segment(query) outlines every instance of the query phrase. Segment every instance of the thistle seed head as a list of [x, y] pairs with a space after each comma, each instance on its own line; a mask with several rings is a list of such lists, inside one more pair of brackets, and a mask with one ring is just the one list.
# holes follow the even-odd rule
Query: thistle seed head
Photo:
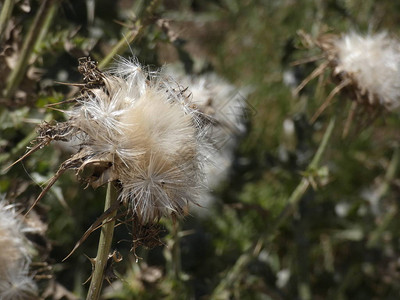
[[[167, 76], [157, 71], [149, 71], [138, 63], [136, 59], [128, 60], [121, 58], [110, 71], [102, 73], [97, 68], [89, 58], [81, 60], [80, 70], [83, 74], [86, 85], [76, 100], [77, 104], [65, 113], [70, 117], [66, 122], [42, 126], [41, 135], [42, 140], [60, 139], [67, 140], [78, 140], [79, 151], [63, 164], [62, 168], [74, 168], [79, 173], [88, 167], [95, 167], [95, 172], [85, 179], [95, 188], [111, 181], [118, 181], [121, 187], [120, 198], [144, 224], [154, 221], [169, 214], [181, 215], [188, 203], [197, 203], [199, 193], [203, 186], [203, 174], [202, 167], [204, 160], [203, 148], [210, 118], [195, 107], [191, 98], [186, 95], [184, 88]], [[62, 135], [62, 131], [69, 133]]]
[[350, 88], [351, 86], [358, 102], [366, 105], [382, 107], [390, 111], [397, 109], [400, 104], [400, 45], [399, 41], [390, 37], [386, 32], [375, 34], [362, 35], [354, 32], [339, 36], [333, 35], [324, 35], [319, 40], [319, 45], [324, 52], [333, 70], [333, 75], [340, 83], [348, 79]]

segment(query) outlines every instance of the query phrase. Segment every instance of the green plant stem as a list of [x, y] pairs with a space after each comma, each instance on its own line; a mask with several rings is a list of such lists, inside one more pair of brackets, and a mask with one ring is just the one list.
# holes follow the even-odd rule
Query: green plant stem
[[[309, 178], [303, 177], [298, 185], [292, 193], [285, 208], [274, 225], [271, 231], [270, 239], [274, 238], [278, 228], [282, 225], [293, 212], [297, 204], [307, 191], [310, 185]], [[323, 154], [327, 147], [330, 138], [332, 134], [335, 122], [335, 118], [332, 118], [326, 130], [322, 140], [316, 153], [312, 160], [307, 169], [311, 171], [317, 169], [320, 163]]]
[[117, 55], [122, 54], [137, 37], [142, 31], [143, 30], [143, 26], [141, 24], [137, 24], [139, 25], [134, 29], [129, 32], [128, 35], [123, 37], [111, 50], [106, 57], [102, 59], [98, 65], [99, 70], [103, 69], [108, 66], [112, 59]]
[[3, 34], [9, 20], [12, 14], [12, 12], [14, 5], [15, 0], [5, 0], [3, 4], [2, 9], [0, 15], [0, 42], [2, 41], [4, 37]]
[[39, 52], [40, 50], [41, 43], [47, 34], [52, 23], [55, 15], [56, 15], [58, 5], [61, 0], [53, 0], [44, 18], [44, 22], [34, 46], [34, 52]]
[[[86, 300], [95, 300], [99, 299], [101, 292], [104, 279], [104, 273], [110, 251], [113, 235], [114, 230], [115, 222], [114, 218], [118, 210], [115, 210], [108, 219], [103, 221], [100, 236], [98, 247], [97, 255], [95, 259], [95, 264], [88, 293]], [[109, 182], [107, 186], [107, 190], [104, 211], [107, 211], [117, 200], [117, 193], [113, 183]]]
[[44, 23], [46, 19], [46, 16], [52, 6], [54, 0], [43, 0], [35, 17], [30, 27], [24, 42], [21, 50], [19, 56], [16, 66], [12, 70], [10, 74], [7, 79], [6, 87], [3, 93], [4, 97], [8, 98], [11, 97], [16, 88], [22, 80], [27, 68], [29, 64], [29, 60], [36, 44]]
[[107, 55], [106, 57], [99, 62], [98, 67], [101, 70], [108, 66], [114, 57], [123, 53], [130, 45], [134, 40], [140, 37], [143, 32], [144, 28], [148, 25], [149, 21], [160, 1], [158, 0], [153, 0], [147, 7], [143, 17], [135, 23], [135, 28], [133, 29], [117, 43]]

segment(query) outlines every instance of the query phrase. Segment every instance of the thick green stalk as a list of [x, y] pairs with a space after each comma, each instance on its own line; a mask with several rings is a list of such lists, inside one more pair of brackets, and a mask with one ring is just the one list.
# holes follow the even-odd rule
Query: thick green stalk
[[35, 17], [33, 21], [30, 25], [29, 30], [25, 39], [21, 50], [19, 56], [16, 67], [12, 69], [10, 74], [7, 79], [6, 87], [3, 93], [4, 97], [8, 98], [12, 96], [13, 93], [22, 80], [27, 68], [29, 64], [29, 60], [31, 56], [33, 50], [37, 42], [44, 23], [47, 18], [46, 17], [49, 11], [52, 6], [54, 0], [43, 0]]
[[[103, 225], [101, 231], [98, 247], [97, 255], [95, 259], [95, 264], [88, 293], [86, 300], [95, 300], [99, 299], [101, 292], [104, 279], [104, 273], [110, 251], [113, 235], [115, 223], [115, 218], [117, 211], [116, 209], [109, 217], [109, 218], [103, 221]], [[113, 183], [108, 183], [104, 211], [107, 211], [117, 200], [117, 193]]]
[[3, 4], [2, 9], [0, 15], [0, 43], [3, 39], [3, 37], [4, 31], [7, 26], [7, 24], [12, 14], [12, 12], [14, 5], [15, 0], [5, 0]]

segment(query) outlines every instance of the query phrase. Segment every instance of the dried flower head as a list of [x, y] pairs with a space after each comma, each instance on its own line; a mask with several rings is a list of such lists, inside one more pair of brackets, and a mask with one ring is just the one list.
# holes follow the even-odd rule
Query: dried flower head
[[366, 111], [374, 113], [383, 109], [390, 111], [397, 109], [400, 105], [400, 45], [399, 41], [390, 37], [386, 32], [374, 34], [363, 35], [353, 32], [341, 35], [325, 34], [320, 36], [316, 42], [317, 46], [322, 49], [325, 59], [313, 73], [300, 84], [297, 91], [304, 87], [307, 82], [323, 73], [326, 68], [330, 67], [333, 80], [337, 85], [332, 91], [325, 102], [313, 118], [313, 120], [329, 105], [334, 95], [344, 90], [350, 95], [354, 105], [359, 105]]
[[29, 243], [24, 234], [26, 232], [31, 230], [22, 222], [21, 218], [15, 210], [14, 206], [7, 205], [3, 199], [0, 203], [0, 256], [0, 299], [10, 300], [19, 299], [33, 299], [37, 292], [37, 288], [32, 276], [29, 273], [29, 266], [31, 262], [31, 253]]
[[[69, 141], [74, 139], [79, 141], [78, 152], [62, 164], [59, 170], [39, 197], [39, 199], [66, 169], [74, 169], [92, 186], [97, 187], [111, 181], [117, 181], [121, 187], [119, 199], [145, 224], [171, 214], [181, 215], [189, 202], [196, 203], [203, 180], [202, 165], [204, 161], [204, 146], [211, 118], [200, 111], [182, 87], [173, 80], [157, 71], [150, 71], [141, 66], [135, 59], [131, 60], [120, 59], [110, 72], [100, 72], [91, 58], [82, 58], [79, 69], [83, 75], [85, 83], [80, 95], [76, 99], [76, 105], [65, 113], [70, 117], [66, 122], [42, 125], [39, 130], [38, 144], [31, 150], [39, 148], [54, 140]], [[84, 175], [90, 168], [91, 172], [88, 176]]]

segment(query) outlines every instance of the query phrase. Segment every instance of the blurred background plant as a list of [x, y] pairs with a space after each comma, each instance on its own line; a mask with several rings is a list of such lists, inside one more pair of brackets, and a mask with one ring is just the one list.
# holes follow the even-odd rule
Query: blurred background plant
[[[43, 121], [62, 120], [64, 115], [44, 106], [70, 98], [78, 90], [55, 82], [79, 82], [78, 58], [91, 54], [102, 69], [111, 63], [114, 55], [135, 56], [145, 65], [162, 66], [168, 63], [181, 63], [187, 73], [198, 74], [214, 71], [239, 87], [248, 86], [251, 91], [246, 109], [247, 133], [236, 150], [230, 173], [214, 190], [211, 205], [185, 218], [178, 227], [162, 219], [161, 245], [152, 249], [137, 248], [138, 262], [130, 251], [132, 244], [131, 228], [123, 224], [116, 227], [113, 247], [122, 255], [123, 260], [115, 259], [103, 297], [110, 299], [397, 299], [400, 292], [400, 232], [398, 201], [400, 192], [397, 171], [399, 160], [398, 139], [399, 116], [396, 112], [379, 116], [371, 126], [360, 126], [356, 117], [347, 138], [341, 138], [351, 103], [338, 94], [336, 104], [330, 105], [312, 125], [309, 120], [335, 86], [326, 75], [324, 81], [314, 79], [295, 97], [292, 91], [317, 67], [316, 63], [292, 65], [296, 61], [321, 54], [319, 49], [306, 49], [296, 33], [301, 29], [315, 39], [321, 33], [339, 33], [354, 30], [365, 33], [386, 30], [399, 38], [400, 4], [395, 1], [315, 0], [292, 1], [232, 0], [206, 1], [189, 0], [131, 1], [6, 0], [1, 4], [0, 25], [0, 90], [0, 164], [2, 169], [23, 154], [36, 135], [35, 127]], [[42, 223], [47, 225], [46, 237], [30, 236], [45, 254], [39, 256], [52, 268], [36, 279], [40, 296], [47, 299], [80, 299], [86, 295], [87, 286], [82, 284], [90, 276], [91, 264], [88, 257], [95, 257], [98, 235], [96, 231], [66, 262], [60, 262], [102, 211], [105, 188], [87, 189], [71, 173], [65, 173], [35, 209]], [[0, 174], [0, 191], [9, 201], [27, 209], [41, 190], [40, 185], [46, 182], [70, 154], [63, 144], [42, 149], [8, 171]], [[316, 150], [322, 145], [323, 137], [330, 138], [315, 164]], [[336, 119], [333, 131], [328, 125], [333, 115]]]

